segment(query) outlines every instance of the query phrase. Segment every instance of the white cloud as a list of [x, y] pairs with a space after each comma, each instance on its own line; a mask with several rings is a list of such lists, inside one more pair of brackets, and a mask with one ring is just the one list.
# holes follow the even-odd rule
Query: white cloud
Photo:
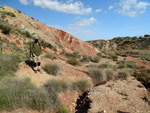
[[97, 13], [102, 11], [102, 9], [96, 9], [95, 13], [96, 11]]
[[67, 26], [63, 26], [57, 25], [52, 27], [63, 30], [69, 33], [75, 37], [85, 41], [93, 39], [91, 38], [93, 37], [97, 38], [100, 37], [99, 35], [95, 33], [95, 31], [88, 28], [78, 27], [80, 26], [76, 26], [73, 24], [71, 24]]
[[109, 6], [108, 8], [109, 10], [113, 9], [113, 6]]
[[22, 3], [20, 4], [27, 5], [30, 3], [26, 0], [18, 0]]
[[[81, 15], [88, 14], [92, 12], [92, 8], [91, 7], [85, 8], [83, 3], [80, 1], [75, 1], [74, 3], [74, 0], [67, 0], [64, 4], [63, 0], [59, 1], [60, 0], [30, 0], [35, 6], [39, 6], [43, 8], [46, 8], [57, 11], [62, 12], [73, 14], [77, 14]], [[28, 1], [26, 0], [19, 0], [22, 4], [27, 5], [28, 3]]]
[[139, 15], [144, 13], [145, 12], [147, 7], [150, 6], [150, 3], [148, 2], [141, 2], [143, 1], [139, 2], [136, 0], [120, 0], [119, 5], [119, 9], [115, 10], [117, 11], [117, 13], [131, 17], [135, 17]]
[[[77, 20], [79, 21], [72, 24], [67, 25], [69, 26], [62, 26], [58, 25], [52, 26], [52, 27], [63, 30], [78, 38], [82, 40], [91, 40], [92, 37], [98, 37], [96, 38], [100, 37], [95, 31], [97, 30], [95, 29], [90, 29], [90, 27], [86, 27], [84, 26], [89, 26], [97, 22], [97, 20], [93, 17], [92, 17], [88, 19], [87, 18], [81, 19], [81, 17], [77, 17], [75, 18], [76, 22]], [[84, 24], [81, 24], [82, 23]]]
[[93, 17], [92, 17], [88, 19], [86, 18], [85, 18], [77, 22], [76, 25], [81, 27], [90, 26], [92, 24], [96, 23], [97, 21], [98, 20]]

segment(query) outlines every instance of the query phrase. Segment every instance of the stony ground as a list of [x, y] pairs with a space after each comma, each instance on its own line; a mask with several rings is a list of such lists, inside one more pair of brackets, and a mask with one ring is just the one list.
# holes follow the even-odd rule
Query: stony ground
[[89, 113], [97, 113], [103, 111], [103, 110], [107, 112], [105, 113], [116, 113], [120, 111], [120, 112], [122, 111], [124, 113], [150, 113], [150, 106], [146, 100], [144, 99], [147, 98], [148, 98], [147, 91], [141, 83], [137, 81], [134, 77], [130, 77], [126, 80], [114, 80], [110, 81], [103, 85], [93, 88], [89, 91], [88, 96], [91, 100], [92, 101], [90, 111], [89, 109]]
[[[70, 113], [100, 113], [101, 111], [105, 111], [105, 113], [117, 113], [121, 112], [138, 113], [150, 113], [150, 106], [147, 101], [148, 95], [147, 91], [141, 83], [137, 81], [134, 77], [130, 77], [126, 80], [113, 80], [109, 81], [105, 84], [98, 86], [94, 87], [88, 91], [86, 96], [84, 96], [80, 93], [76, 91], [68, 91], [64, 93], [59, 94], [59, 96], [63, 103], [70, 109]], [[47, 74], [42, 68], [42, 75], [41, 73], [34, 73], [34, 72], [31, 67], [24, 62], [20, 63], [19, 68], [19, 70], [15, 73], [18, 78], [30, 78], [32, 83], [33, 83], [38, 87], [42, 86], [46, 82], [51, 79], [65, 79], [69, 81], [74, 81], [82, 79], [87, 79], [91, 81], [92, 84], [92, 79], [87, 75], [88, 70], [86, 66], [94, 63], [87, 63], [81, 66], [77, 66], [75, 67], [69, 64], [67, 64], [65, 60], [60, 59], [52, 60], [44, 58], [42, 58], [42, 67], [46, 64], [49, 63], [55, 63], [59, 64], [62, 68], [62, 69], [58, 75], [54, 76], [55, 75], [51, 75]], [[4, 113], [40, 113], [37, 111], [23, 109], [19, 109], [11, 112], [1, 112]], [[116, 65], [116, 62], [115, 62], [110, 59], [108, 59], [102, 58], [100, 62], [100, 63], [94, 65], [99, 65], [99, 64], [109, 62], [109, 64], [114, 65]], [[88, 105], [90, 106], [86, 111], [74, 109], [78, 106], [88, 107], [86, 106]], [[130, 57], [125, 58], [128, 60], [138, 60], [138, 65], [142, 65], [143, 67], [144, 63], [143, 62], [137, 59]], [[56, 113], [53, 111], [47, 111], [44, 113]], [[119, 57], [119, 61], [120, 60], [124, 59], [121, 57]]]

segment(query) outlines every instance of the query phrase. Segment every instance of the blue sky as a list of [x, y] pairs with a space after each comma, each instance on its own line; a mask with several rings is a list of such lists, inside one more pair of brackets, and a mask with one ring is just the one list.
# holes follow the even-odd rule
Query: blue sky
[[68, 32], [77, 38], [78, 38], [85, 41], [90, 40], [104, 39], [105, 40], [111, 39], [115, 37], [134, 36], [142, 36], [146, 34], [150, 34], [150, 1], [148, 0], [0, 0], [0, 5], [5, 6], [9, 6], [16, 9], [20, 10], [23, 13], [31, 17], [33, 17], [43, 23], [52, 27], [53, 27], [64, 30], [64, 31]]

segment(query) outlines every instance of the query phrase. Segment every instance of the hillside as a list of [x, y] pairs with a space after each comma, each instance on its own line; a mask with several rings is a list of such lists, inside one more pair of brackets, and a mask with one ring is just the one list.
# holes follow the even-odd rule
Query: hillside
[[131, 50], [136, 49], [141, 50], [145, 49], [149, 50], [150, 48], [150, 35], [145, 35], [144, 37], [140, 36], [142, 37], [120, 37], [114, 38], [110, 40], [102, 40], [88, 41], [88, 42], [92, 44], [96, 47], [102, 50]]
[[[53, 28], [45, 25], [32, 18], [27, 16], [19, 11], [6, 6], [4, 7], [0, 6], [0, 11], [0, 113], [105, 113], [150, 113], [150, 66], [150, 60], [143, 60], [139, 57], [129, 56], [129, 51], [104, 51], [102, 48], [98, 48], [102, 52], [97, 53], [98, 50], [93, 46], [93, 42], [88, 43], [80, 40], [74, 37], [70, 34], [64, 31]], [[33, 61], [29, 59], [29, 49], [31, 42], [33, 42], [35, 36], [39, 36], [42, 47], [41, 69], [42, 73], [33, 71]], [[107, 41], [95, 41], [101, 46], [107, 45], [104, 47], [109, 48], [113, 46], [114, 50], [116, 49], [118, 42], [114, 43]], [[137, 54], [135, 55], [138, 56], [139, 52], [135, 51], [130, 51]], [[146, 56], [142, 48], [140, 52]], [[122, 48], [121, 44], [118, 48]], [[120, 40], [119, 43], [124, 42]]]
[[[26, 33], [25, 35], [37, 36], [42, 40], [46, 41], [46, 42], [51, 44], [54, 47], [59, 48], [63, 48], [68, 49], [72, 52], [73, 51], [77, 51], [83, 54], [90, 56], [96, 56], [95, 48], [91, 44], [87, 44], [87, 43], [78, 39], [74, 37], [68, 33], [61, 30], [56, 29], [49, 26], [43, 24], [39, 22], [32, 17], [29, 17], [24, 14], [23, 14], [19, 11], [14, 9], [7, 6], [3, 7], [1, 5], [0, 10], [1, 16], [1, 20], [5, 21], [6, 22], [14, 29], [19, 29], [25, 32]], [[16, 31], [15, 34], [17, 34]]]

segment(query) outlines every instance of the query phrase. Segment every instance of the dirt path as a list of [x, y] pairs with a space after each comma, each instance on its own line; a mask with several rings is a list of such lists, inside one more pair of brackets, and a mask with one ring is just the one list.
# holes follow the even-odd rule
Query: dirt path
[[28, 65], [24, 62], [20, 63], [19, 68], [19, 70], [15, 73], [17, 77], [22, 78], [30, 78], [32, 83], [36, 84], [39, 87], [43, 85], [47, 80], [54, 79], [67, 79], [73, 81], [83, 79], [89, 79], [89, 80], [92, 78], [88, 77], [88, 76], [86, 72], [86, 68], [81, 66], [80, 67], [76, 67], [72, 66], [69, 64], [68, 64], [64, 61], [60, 60], [56, 60], [52, 61], [53, 60], [43, 58], [41, 61], [42, 63], [41, 67], [44, 67], [45, 64], [50, 63], [54, 63], [58, 64], [61, 68], [61, 70], [59, 74], [55, 76], [53, 75], [51, 75], [47, 74], [42, 68], [42, 74], [38, 72], [39, 73], [35, 73], [29, 65]]

